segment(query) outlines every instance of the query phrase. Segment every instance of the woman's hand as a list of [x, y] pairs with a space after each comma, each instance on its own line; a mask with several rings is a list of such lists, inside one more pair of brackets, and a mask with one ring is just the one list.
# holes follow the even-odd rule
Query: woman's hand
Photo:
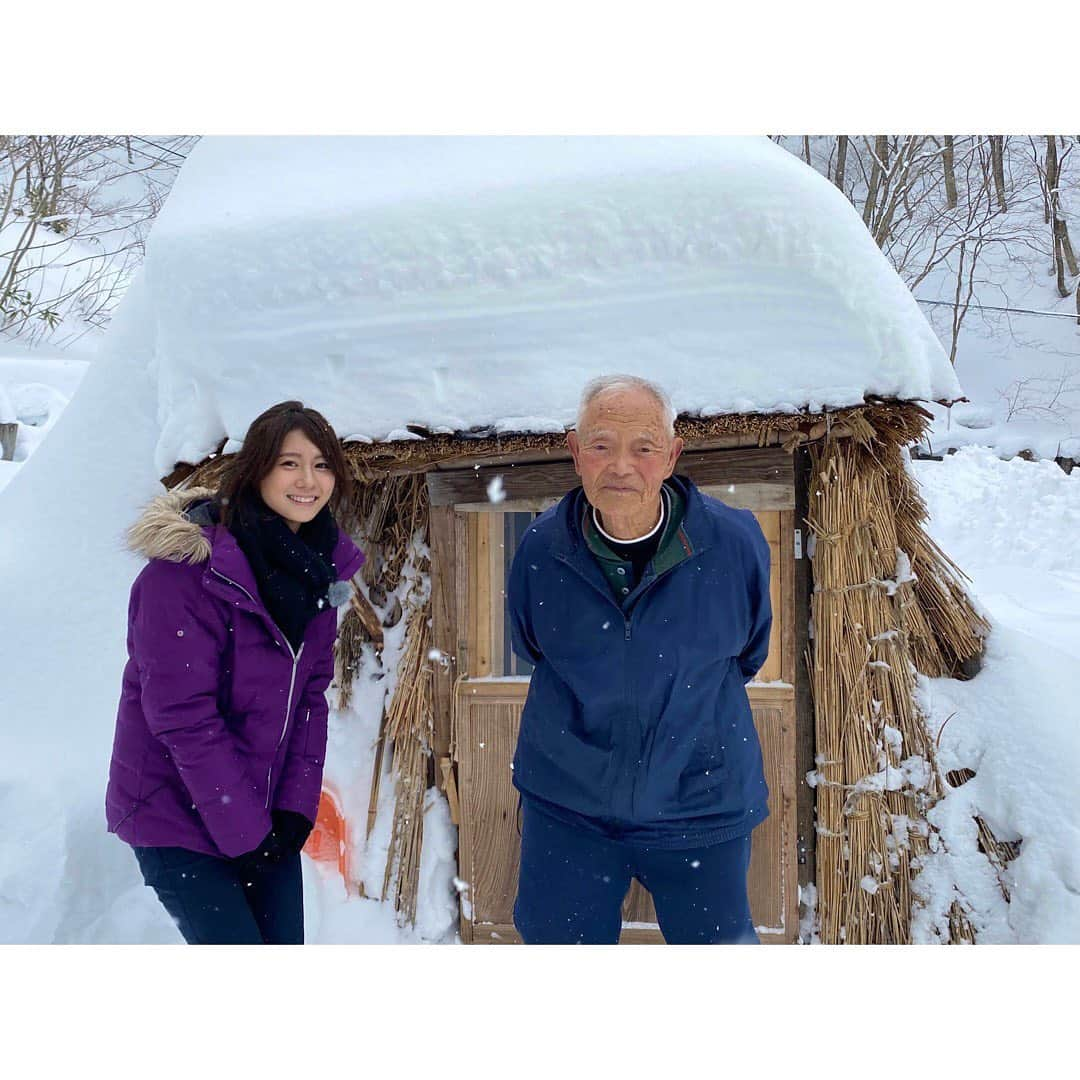
[[273, 828], [271, 833], [277, 833], [287, 854], [300, 853], [314, 827], [313, 823], [302, 814], [288, 810], [274, 809], [272, 813]]

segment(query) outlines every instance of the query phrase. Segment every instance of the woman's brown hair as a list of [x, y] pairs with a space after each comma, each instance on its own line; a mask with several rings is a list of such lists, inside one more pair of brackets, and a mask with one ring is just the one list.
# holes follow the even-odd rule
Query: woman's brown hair
[[335, 486], [329, 502], [330, 509], [338, 523], [346, 527], [353, 489], [353, 478], [337, 435], [319, 412], [296, 400], [282, 402], [267, 409], [252, 422], [245, 435], [241, 449], [226, 462], [217, 496], [222, 508], [222, 520], [226, 526], [230, 525], [239, 493], [246, 491], [258, 493], [261, 482], [275, 466], [284, 440], [291, 431], [298, 430], [316, 446], [329, 466], [335, 478]]

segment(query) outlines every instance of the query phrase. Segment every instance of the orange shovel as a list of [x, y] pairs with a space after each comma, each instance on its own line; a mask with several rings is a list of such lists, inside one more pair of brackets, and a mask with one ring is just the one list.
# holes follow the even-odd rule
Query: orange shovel
[[321, 795], [315, 825], [303, 849], [305, 854], [318, 862], [335, 863], [342, 877], [347, 891], [349, 887], [349, 859], [348, 826], [340, 807], [340, 803], [335, 793], [330, 788], [323, 788]]

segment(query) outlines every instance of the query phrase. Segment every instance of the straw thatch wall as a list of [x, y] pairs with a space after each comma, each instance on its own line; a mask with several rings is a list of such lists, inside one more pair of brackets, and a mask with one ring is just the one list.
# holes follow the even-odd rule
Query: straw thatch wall
[[[980, 654], [988, 625], [974, 610], [961, 583], [962, 574], [922, 529], [927, 514], [905, 461], [904, 447], [921, 436], [929, 415], [915, 404], [877, 402], [835, 413], [679, 418], [676, 431], [693, 447], [784, 445], [789, 450], [807, 446], [812, 462], [807, 526], [813, 531], [810, 669], [816, 734], [817, 888], [821, 941], [901, 943], [910, 941], [911, 880], [931, 842], [925, 813], [945, 787], [914, 692], [915, 671], [934, 676], [958, 672], [963, 662]], [[338, 647], [338, 691], [346, 704], [364, 641], [382, 650], [382, 629], [407, 618], [406, 644], [399, 663], [396, 688], [380, 725], [380, 745], [392, 752], [397, 780], [395, 818], [383, 889], [407, 921], [415, 916], [425, 788], [431, 780], [432, 705], [428, 591], [416, 584], [426, 579], [428, 506], [423, 473], [433, 467], [512, 456], [537, 458], [565, 450], [564, 435], [470, 433], [462, 436], [437, 435], [389, 444], [346, 444], [346, 454], [358, 481], [350, 526], [369, 557], [362, 571], [364, 589], [343, 621]], [[214, 485], [223, 461], [217, 456], [196, 469], [182, 465], [165, 481]], [[971, 928], [957, 903], [952, 914], [955, 940], [972, 940]], [[413, 582], [401, 601], [399, 585], [408, 565]], [[379, 768], [377, 759], [371, 802], [374, 808]]]
[[[979, 654], [989, 626], [973, 608], [960, 583], [960, 572], [923, 531], [926, 510], [903, 459], [903, 446], [913, 434], [906, 423], [875, 425], [868, 421], [847, 438], [828, 438], [812, 446], [808, 524], [813, 534], [812, 652], [809, 660], [815, 716], [817, 821], [817, 894], [821, 941], [828, 943], [905, 943], [910, 941], [911, 880], [931, 842], [925, 813], [943, 790], [932, 743], [913, 696], [916, 671], [935, 676], [956, 672], [962, 662]], [[971, 930], [958, 906], [954, 912], [954, 937], [970, 940]]]

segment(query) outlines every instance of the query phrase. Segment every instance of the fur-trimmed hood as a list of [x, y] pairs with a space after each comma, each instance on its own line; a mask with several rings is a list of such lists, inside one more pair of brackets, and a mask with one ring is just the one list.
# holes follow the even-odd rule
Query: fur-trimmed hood
[[208, 562], [212, 553], [211, 543], [203, 531], [203, 527], [216, 523], [206, 514], [187, 515], [187, 510], [195, 504], [212, 500], [215, 493], [207, 488], [199, 487], [169, 492], [153, 499], [144, 510], [138, 520], [127, 532], [127, 542], [130, 550], [148, 559], [161, 559], [173, 562], [202, 563]]

